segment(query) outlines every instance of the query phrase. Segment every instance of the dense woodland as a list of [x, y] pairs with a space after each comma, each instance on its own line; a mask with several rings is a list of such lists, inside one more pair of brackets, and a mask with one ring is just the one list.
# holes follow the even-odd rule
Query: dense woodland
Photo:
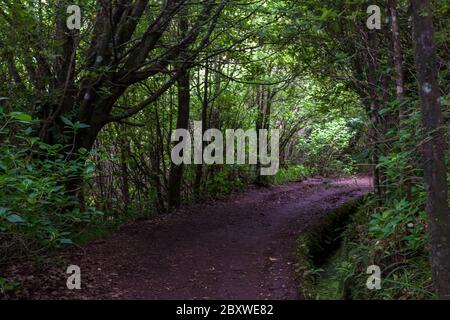
[[[40, 261], [61, 251], [101, 236], [128, 220], [170, 213], [181, 206], [208, 201], [245, 188], [251, 184], [266, 186], [318, 176], [371, 175], [374, 191], [360, 208], [346, 234], [347, 252], [339, 263], [339, 278], [352, 286], [351, 299], [445, 299], [450, 297], [450, 217], [448, 201], [449, 158], [448, 135], [450, 92], [450, 7], [447, 0], [389, 0], [383, 1], [341, 0], [253, 0], [163, 0], [0, 0], [0, 293], [15, 290], [17, 285], [2, 277], [1, 269], [25, 261]], [[172, 131], [181, 128], [192, 130], [194, 121], [202, 121], [202, 129], [280, 129], [280, 169], [275, 176], [260, 176], [261, 164], [211, 165], [202, 164], [176, 165], [171, 162]], [[372, 263], [383, 267], [384, 290], [365, 291], [366, 267]], [[69, 29], [67, 8], [75, 3], [81, 8], [81, 28]], [[367, 10], [372, 3], [380, 6], [381, 28], [376, 28], [377, 9]]]

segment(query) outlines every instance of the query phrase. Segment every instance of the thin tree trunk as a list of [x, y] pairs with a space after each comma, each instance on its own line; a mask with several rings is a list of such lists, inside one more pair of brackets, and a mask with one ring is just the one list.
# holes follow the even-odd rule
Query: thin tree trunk
[[[178, 110], [177, 129], [188, 129], [189, 120], [190, 100], [190, 93], [189, 86], [190, 84], [189, 73], [187, 70], [181, 74], [178, 80]], [[172, 164], [169, 175], [169, 185], [168, 196], [169, 208], [178, 208], [181, 203], [181, 187], [183, 175], [183, 164], [178, 165]]]
[[260, 142], [260, 131], [263, 127], [264, 123], [264, 113], [265, 93], [265, 89], [263, 85], [259, 85], [257, 88], [256, 99], [256, 103], [258, 110], [257, 118], [256, 119], [255, 125], [257, 136], [257, 148], [258, 152], [257, 159], [257, 163], [255, 169], [256, 178], [255, 183], [259, 184], [263, 184], [262, 178], [260, 174], [261, 169], [261, 165], [259, 157], [260, 152], [259, 148]]
[[121, 137], [119, 141], [120, 141], [120, 157], [121, 179], [121, 187], [123, 203], [123, 211], [127, 213], [130, 201], [129, 182], [129, 178], [127, 160], [127, 155], [130, 154], [130, 150], [129, 145], [126, 141], [121, 134], [120, 129], [125, 129], [118, 124], [117, 130], [118, 128], [118, 136]]
[[[398, 21], [397, 6], [397, 0], [390, 0], [388, 1], [391, 20], [392, 44], [392, 49], [393, 53], [392, 55], [396, 73], [396, 90], [397, 98], [401, 104], [405, 97], [405, 80], [403, 68], [403, 59], [402, 55], [399, 25]], [[403, 106], [401, 105], [399, 109], [399, 121], [401, 127], [402, 123], [405, 116], [405, 111]]]
[[367, 75], [369, 95], [368, 99], [369, 101], [370, 118], [371, 124], [370, 133], [370, 140], [373, 145], [373, 148], [371, 158], [371, 164], [373, 168], [373, 185], [376, 192], [378, 204], [381, 206], [382, 190], [380, 179], [380, 171], [378, 167], [380, 152], [379, 140], [380, 136], [378, 125], [379, 125], [378, 105], [379, 101], [377, 93], [377, 82], [378, 84], [377, 73], [378, 67], [376, 44], [376, 34], [370, 31], [367, 36], [366, 53], [366, 58], [368, 66], [368, 70]]
[[[406, 116], [406, 112], [404, 107], [405, 91], [405, 79], [403, 67], [403, 59], [401, 47], [401, 40], [400, 33], [397, 10], [397, 0], [389, 0], [388, 3], [391, 20], [391, 26], [392, 52], [392, 56], [395, 68], [396, 76], [395, 78], [396, 82], [396, 96], [399, 104], [398, 121], [400, 129], [404, 128], [404, 120]], [[405, 188], [405, 192], [408, 199], [412, 199], [411, 189], [412, 187], [409, 179], [408, 178], [408, 173], [405, 169], [402, 179], [401, 185]], [[403, 153], [405, 151], [402, 147]]]
[[436, 51], [431, 7], [429, 0], [411, 0], [413, 16], [413, 38], [417, 73], [421, 103], [422, 121], [426, 136], [422, 148], [424, 167], [424, 176], [427, 195], [428, 230], [429, 234], [431, 267], [434, 285], [438, 298], [450, 300], [450, 214], [448, 204], [447, 172], [445, 161], [446, 140], [440, 105], [440, 94], [437, 80], [438, 76]]
[[[160, 122], [158, 108], [155, 108], [156, 130], [157, 141], [156, 146], [154, 153], [154, 166], [153, 170], [155, 173], [155, 186], [157, 194], [157, 204], [159, 212], [166, 212], [165, 203], [163, 192], [163, 186], [164, 180], [166, 176], [166, 168], [164, 158], [164, 138]], [[160, 180], [163, 179], [163, 182]]]
[[[202, 131], [203, 135], [208, 128], [208, 107], [209, 103], [208, 99], [209, 99], [208, 93], [209, 87], [209, 60], [206, 61], [205, 72], [204, 89], [202, 105]], [[199, 199], [201, 194], [201, 185], [203, 174], [204, 167], [202, 163], [196, 166], [196, 174], [194, 186], [194, 193], [196, 198]]]
[[[178, 112], [177, 125], [176, 129], [188, 129], [189, 124], [190, 102], [190, 74], [188, 69], [181, 70], [178, 80], [177, 78], [178, 92]], [[178, 208], [181, 204], [181, 188], [183, 177], [183, 164], [178, 165], [172, 164], [169, 175], [169, 180], [168, 201], [169, 209]], [[180, 17], [179, 26], [182, 39], [188, 31], [188, 12], [187, 8], [184, 8], [183, 12], [180, 13]]]

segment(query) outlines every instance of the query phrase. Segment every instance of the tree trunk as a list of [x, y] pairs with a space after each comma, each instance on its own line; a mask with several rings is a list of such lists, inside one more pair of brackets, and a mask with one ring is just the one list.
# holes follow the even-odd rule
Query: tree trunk
[[[392, 55], [396, 73], [396, 92], [400, 104], [405, 97], [405, 83], [403, 67], [403, 59], [402, 55], [399, 25], [398, 21], [397, 6], [397, 0], [390, 0], [388, 1], [391, 20], [392, 44]], [[399, 113], [399, 123], [401, 127], [402, 121], [405, 116], [405, 111], [403, 107], [404, 106], [400, 106]]]
[[450, 300], [450, 214], [448, 204], [448, 198], [447, 177], [445, 161], [446, 140], [440, 105], [440, 96], [437, 78], [438, 74], [436, 59], [436, 52], [431, 8], [429, 0], [411, 0], [413, 16], [413, 38], [418, 82], [421, 102], [422, 120], [426, 140], [422, 145], [422, 150], [424, 166], [424, 177], [427, 194], [427, 203], [426, 210], [428, 214], [428, 227], [430, 247], [430, 257], [434, 286], [439, 299]]
[[[396, 95], [399, 105], [398, 118], [398, 122], [400, 129], [404, 128], [404, 121], [406, 114], [404, 106], [405, 92], [405, 79], [403, 67], [403, 59], [401, 47], [401, 41], [397, 10], [397, 0], [389, 0], [388, 3], [391, 20], [391, 26], [392, 56], [395, 68], [396, 76], [395, 78], [396, 82]], [[401, 185], [405, 188], [407, 199], [412, 200], [411, 188], [412, 188], [410, 180], [408, 178], [408, 173], [406, 169], [403, 174]], [[405, 152], [403, 147], [401, 151]]]
[[[177, 79], [178, 91], [178, 116], [176, 129], [188, 129], [189, 124], [190, 102], [190, 75], [189, 70], [185, 69], [180, 72], [179, 78]], [[178, 208], [181, 204], [181, 188], [183, 177], [183, 164], [178, 165], [172, 164], [169, 175], [168, 205], [170, 209]], [[185, 8], [180, 14], [179, 28], [181, 33], [181, 37], [183, 38], [187, 32], [188, 28], [188, 12], [187, 8]]]
[[368, 32], [366, 39], [367, 40], [366, 49], [367, 51], [365, 57], [368, 67], [367, 75], [368, 85], [368, 99], [371, 125], [369, 133], [371, 143], [373, 146], [371, 157], [371, 163], [373, 170], [373, 187], [375, 188], [378, 204], [381, 207], [382, 195], [382, 188], [380, 178], [380, 171], [378, 167], [380, 152], [380, 146], [379, 144], [380, 138], [378, 106], [380, 99], [378, 99], [377, 90], [378, 77], [377, 77], [379, 65], [378, 64], [378, 53], [376, 47], [376, 33], [372, 32]]
[[[202, 115], [201, 113], [202, 121], [202, 125], [203, 135], [209, 126], [208, 121], [208, 113], [209, 97], [208, 93], [209, 87], [209, 59], [206, 60], [205, 73], [204, 88], [202, 106]], [[194, 192], [196, 199], [200, 199], [201, 193], [201, 185], [203, 174], [204, 167], [203, 164], [198, 164], [196, 168], [196, 173], [194, 187]]]
[[[157, 207], [159, 212], [165, 212], [166, 210], [165, 201], [163, 191], [163, 185], [167, 173], [164, 158], [164, 136], [161, 127], [159, 116], [158, 108], [155, 108], [156, 130], [156, 145], [154, 149], [153, 171], [155, 174], [155, 187], [157, 194]], [[164, 185], [167, 186], [167, 184]]]
[[260, 130], [263, 129], [264, 121], [265, 96], [266, 91], [264, 85], [258, 85], [256, 95], [256, 103], [258, 110], [258, 112], [255, 123], [255, 127], [257, 136], [257, 153], [258, 151], [257, 159], [257, 163], [255, 167], [255, 172], [256, 176], [255, 183], [258, 184], [263, 184], [263, 179], [260, 173], [261, 169], [261, 165], [259, 157], [260, 149], [259, 151], [260, 139]]
[[130, 202], [129, 181], [129, 177], [127, 159], [127, 155], [131, 153], [129, 142], [126, 141], [121, 134], [120, 130], [125, 128], [123, 128], [119, 125], [117, 128], [118, 132], [117, 133], [120, 138], [119, 142], [120, 144], [120, 160], [121, 182], [121, 186], [123, 205], [123, 211], [126, 212], [128, 211]]
[[[189, 73], [186, 69], [180, 76], [178, 80], [178, 113], [177, 124], [176, 129], [188, 129], [189, 121], [190, 99], [190, 89], [189, 91], [190, 79]], [[183, 175], [183, 164], [178, 165], [172, 164], [169, 175], [169, 179], [168, 202], [170, 209], [177, 208], [181, 205], [181, 187]]]

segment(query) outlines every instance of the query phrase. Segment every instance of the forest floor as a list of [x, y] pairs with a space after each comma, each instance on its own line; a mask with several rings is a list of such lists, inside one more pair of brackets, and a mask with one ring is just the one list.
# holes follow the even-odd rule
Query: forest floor
[[[370, 191], [370, 178], [312, 179], [301, 182], [269, 187], [248, 187], [245, 192], [233, 194], [221, 200], [187, 206], [174, 213], [147, 220], [140, 220], [127, 223], [117, 232], [102, 240], [97, 241], [63, 256], [59, 266], [48, 266], [39, 270], [24, 266], [16, 266], [8, 272], [25, 283], [13, 298], [40, 299], [299, 299], [298, 284], [295, 279], [295, 264], [294, 249], [296, 239], [304, 228], [331, 210]], [[81, 266], [82, 289], [71, 291], [66, 288], [66, 269], [69, 264]]]

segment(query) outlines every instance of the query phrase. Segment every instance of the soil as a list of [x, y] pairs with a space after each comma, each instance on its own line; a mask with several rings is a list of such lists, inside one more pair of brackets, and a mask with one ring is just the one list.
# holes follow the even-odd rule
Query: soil
[[[24, 283], [14, 295], [6, 298], [21, 299], [299, 299], [298, 284], [295, 278], [295, 264], [294, 253], [295, 241], [304, 228], [331, 210], [372, 190], [369, 178], [351, 178], [333, 179], [315, 178], [301, 182], [269, 187], [248, 187], [245, 192], [233, 194], [221, 200], [187, 206], [177, 212], [148, 220], [140, 220], [124, 224], [121, 229], [104, 240], [96, 241], [63, 257], [59, 266], [42, 267], [38, 270], [27, 266], [15, 266], [6, 274]], [[69, 264], [81, 266], [82, 290], [68, 290], [66, 286], [67, 276], [65, 272]]]

